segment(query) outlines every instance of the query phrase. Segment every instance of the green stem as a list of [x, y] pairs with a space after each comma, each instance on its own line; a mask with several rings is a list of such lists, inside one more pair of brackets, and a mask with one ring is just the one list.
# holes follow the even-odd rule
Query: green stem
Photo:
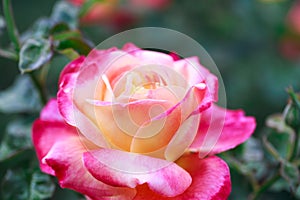
[[296, 128], [295, 131], [295, 141], [293, 145], [293, 149], [291, 159], [290, 157], [290, 161], [292, 161], [297, 157], [299, 145], [299, 141], [300, 137], [299, 139], [300, 129], [298, 128]]
[[275, 183], [280, 177], [280, 174], [278, 173], [276, 174], [272, 177], [272, 178], [265, 182], [260, 186], [258, 190], [255, 191], [253, 196], [252, 199], [254, 200], [258, 200], [259, 196]]
[[17, 61], [18, 60], [18, 56], [14, 53], [6, 50], [0, 49], [0, 56], [3, 57], [13, 60]]
[[45, 91], [41, 85], [39, 81], [35, 75], [35, 74], [31, 72], [32, 73], [29, 73], [31, 79], [33, 83], [37, 89], [38, 92], [41, 100], [44, 106], [47, 102], [47, 96], [45, 92]]
[[4, 16], [6, 23], [8, 34], [14, 46], [17, 53], [19, 53], [20, 49], [20, 45], [19, 41], [18, 32], [14, 21], [13, 14], [10, 3], [10, 0], [3, 0], [3, 8]]
[[268, 140], [267, 137], [269, 136], [265, 135], [264, 134], [262, 141], [263, 139], [263, 144], [266, 149], [276, 160], [280, 162], [284, 160], [283, 159], [274, 147]]
[[291, 121], [289, 125], [294, 129], [295, 133], [295, 142], [293, 143], [292, 150], [292, 154], [290, 158], [290, 161], [293, 161], [297, 156], [299, 148], [299, 143], [300, 125], [299, 121], [300, 103], [297, 94], [295, 93], [294, 92], [292, 88], [289, 88], [287, 91], [289, 95], [292, 102], [291, 103], [292, 107], [293, 105], [293, 110], [291, 110], [293, 116]]

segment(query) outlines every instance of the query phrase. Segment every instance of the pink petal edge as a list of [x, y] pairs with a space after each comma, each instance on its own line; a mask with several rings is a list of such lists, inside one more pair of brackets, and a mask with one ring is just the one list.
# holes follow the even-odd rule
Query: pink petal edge
[[139, 185], [146, 183], [148, 184], [150, 189], [164, 196], [174, 197], [184, 192], [188, 188], [192, 181], [190, 175], [184, 170], [172, 162], [147, 156], [109, 149], [101, 149], [93, 152], [88, 152], [84, 154], [84, 164], [92, 175], [99, 180], [110, 185], [121, 186], [133, 188]]
[[229, 169], [226, 163], [221, 159], [215, 156], [210, 157], [203, 159], [199, 159], [198, 154], [189, 154], [180, 158], [176, 163], [180, 166], [184, 168], [192, 177], [193, 181], [190, 187], [182, 194], [178, 196], [171, 198], [164, 197], [150, 190], [147, 185], [142, 185], [137, 187], [137, 194], [133, 200], [145, 200], [143, 199], [152, 200], [222, 200], [227, 199], [231, 191], [231, 187], [230, 174]]
[[[87, 151], [87, 147], [94, 148], [95, 146], [88, 141], [80, 137], [77, 132], [77, 129], [67, 124], [63, 121], [55, 121], [55, 118], [48, 118], [52, 114], [57, 115], [59, 114], [52, 111], [58, 106], [54, 98], [47, 105], [42, 112], [44, 112], [43, 116], [43, 120], [39, 119], [34, 122], [32, 132], [33, 143], [36, 150], [37, 156], [40, 163], [40, 167], [42, 171], [51, 175], [56, 176], [59, 180], [61, 187], [75, 190], [88, 196], [93, 200], [114, 199], [130, 200], [134, 197], [136, 192], [134, 189], [119, 187], [114, 187], [103, 183], [95, 179], [84, 167], [82, 159], [83, 153]], [[51, 121], [46, 121], [48, 119]]]
[[194, 141], [190, 147], [190, 150], [199, 152], [201, 158], [207, 155], [212, 155], [231, 149], [244, 142], [251, 136], [255, 129], [256, 125], [255, 118], [253, 117], [245, 117], [243, 110], [236, 110], [234, 111], [219, 107], [217, 105], [213, 105], [209, 109], [203, 112], [200, 120], [200, 124], [197, 135]]

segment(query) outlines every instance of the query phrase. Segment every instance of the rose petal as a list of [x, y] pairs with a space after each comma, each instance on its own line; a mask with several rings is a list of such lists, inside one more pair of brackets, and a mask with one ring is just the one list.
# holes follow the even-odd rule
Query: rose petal
[[137, 89], [145, 87], [154, 83], [159, 85], [158, 86], [154, 85], [155, 88], [164, 87], [168, 87], [170, 90], [172, 92], [181, 99], [183, 97], [179, 94], [177, 94], [172, 91], [172, 87], [182, 88], [186, 91], [188, 87], [187, 81], [185, 80], [183, 76], [171, 68], [159, 65], [147, 64], [142, 63], [142, 64], [123, 74], [114, 85], [113, 90], [116, 97], [123, 96], [130, 96], [137, 92]]
[[[131, 145], [131, 150], [134, 152], [142, 152], [139, 150], [149, 146], [153, 148], [148, 148], [146, 152], [158, 150], [157, 149], [167, 145], [166, 142], [163, 143], [167, 138], [168, 144], [171, 136], [175, 135], [172, 144], [169, 146], [169, 151], [165, 155], [167, 160], [172, 160], [178, 158], [191, 143], [197, 131], [197, 127], [194, 127], [194, 132], [190, 129], [188, 129], [190, 134], [183, 143], [182, 136], [187, 133], [186, 129], [177, 130], [177, 127], [174, 125], [183, 125], [187, 119], [193, 115], [197, 115], [211, 105], [211, 100], [210, 96], [205, 89], [206, 89], [205, 84], [202, 85], [205, 87], [196, 86], [192, 87], [181, 101], [174, 106], [170, 108], [158, 115], [152, 117], [150, 122], [152, 123], [154, 127], [159, 127], [161, 131], [153, 131], [150, 126], [148, 131], [148, 129], [143, 127], [139, 129], [136, 133]], [[173, 149], [173, 144], [179, 144], [177, 143], [185, 144], [189, 144], [186, 146], [184, 145], [179, 148], [176, 147], [176, 151], [170, 150]], [[146, 135], [151, 135], [152, 137], [145, 140], [144, 136], [146, 131], [148, 134]], [[161, 134], [167, 136], [162, 139], [157, 140]], [[198, 126], [200, 120], [192, 120]], [[172, 128], [176, 128], [177, 133], [176, 134]], [[188, 122], [185, 126], [189, 126], [188, 124], [192, 122]], [[172, 125], [170, 129], [169, 127], [170, 123]], [[146, 153], [143, 150], [142, 153]], [[157, 144], [161, 144], [160, 146]]]
[[59, 111], [62, 116], [67, 123], [74, 126], [76, 123], [75, 117], [74, 114], [74, 109], [76, 108], [73, 102], [73, 98], [74, 88], [76, 85], [76, 79], [78, 75], [77, 73], [69, 73], [62, 77], [62, 81], [61, 81], [59, 90], [57, 94], [57, 100]]
[[119, 186], [124, 186], [132, 188], [142, 184], [147, 183], [150, 189], [162, 195], [171, 197], [176, 196], [184, 192], [188, 188], [191, 183], [191, 178], [188, 173], [174, 163], [163, 160], [141, 155], [115, 150], [101, 149], [96, 151], [90, 152], [84, 154], [84, 163], [88, 170], [94, 177], [102, 182], [112, 185]]
[[81, 132], [84, 135], [91, 141], [92, 141], [100, 147], [108, 147], [107, 143], [101, 132], [95, 125], [93, 121], [92, 121], [80, 111], [74, 103], [73, 100], [74, 91], [77, 84], [77, 81], [78, 73], [67, 73], [62, 79], [62, 81], [60, 85], [60, 88], [57, 95], [58, 99], [57, 99], [59, 110], [61, 114], [67, 123], [78, 128]]
[[196, 199], [200, 200], [215, 199], [215, 200], [220, 199], [227, 199], [231, 191], [231, 187], [230, 172], [228, 167], [226, 163], [221, 159], [215, 156], [209, 157], [204, 159], [200, 159], [196, 154], [190, 154], [180, 158], [176, 163], [190, 173], [193, 180], [193, 184], [185, 191], [185, 193], [181, 195], [181, 199]]
[[[152, 116], [162, 112], [171, 106], [169, 101], [141, 100], [129, 102], [127, 104], [123, 103], [110, 103], [112, 104], [102, 102], [101, 105], [95, 105], [94, 110], [96, 114], [96, 118], [98, 125], [109, 142], [118, 149], [135, 152], [146, 153], [150, 151], [154, 151], [167, 144], [177, 129], [180, 124], [181, 117], [180, 112], [175, 112], [163, 119], [157, 120], [152, 123], [150, 119]], [[133, 140], [136, 135], [137, 140]], [[97, 104], [97, 100], [93, 102]], [[168, 119], [168, 123], [164, 122]], [[138, 143], [133, 142], [138, 140]]]
[[[100, 80], [100, 86], [99, 83], [99, 79], [107, 66], [109, 65], [110, 69], [109, 77], [110, 79], [114, 78], [120, 74], [120, 70], [125, 66], [124, 71], [126, 71], [129, 65], [134, 63], [133, 58], [123, 52], [112, 49], [113, 50], [99, 51], [93, 50], [91, 55], [84, 60], [82, 59], [78, 59], [70, 63], [67, 67], [62, 73], [60, 79], [59, 90], [58, 95], [59, 109], [62, 115], [69, 124], [75, 125], [75, 122], [73, 110], [75, 106], [79, 106], [76, 108], [85, 108], [81, 105], [85, 103], [86, 99], [94, 99], [96, 95], [98, 97], [103, 95], [103, 91], [96, 88], [103, 87]], [[95, 54], [102, 54], [93, 60], [89, 57], [95, 57], [94, 53]], [[73, 102], [74, 98], [77, 101]], [[86, 110], [81, 109], [82, 112]]]
[[80, 56], [80, 57], [76, 59], [71, 62], [66, 66], [64, 68], [60, 74], [59, 81], [59, 85], [60, 85], [62, 81], [64, 76], [67, 74], [72, 73], [76, 73], [80, 68], [82, 63], [84, 62], [85, 58], [84, 56]]
[[169, 66], [173, 66], [173, 58], [169, 55], [167, 54], [154, 51], [144, 50], [140, 50], [142, 51], [134, 51], [130, 53], [134, 55], [134, 56], [138, 58], [143, 65], [154, 65]]
[[[101, 57], [101, 61], [95, 62], [98, 60], [91, 61], [87, 61], [89, 65], [83, 67], [75, 81], [75, 85], [70, 80], [70, 84], [64, 88], [74, 88], [73, 96], [74, 104], [82, 113], [95, 123], [96, 123], [96, 118], [95, 113], [94, 106], [87, 102], [88, 99], [93, 99], [101, 101], [104, 101], [105, 94], [110, 91], [108, 87], [113, 83], [111, 82], [104, 83], [106, 82], [104, 80], [110, 81], [122, 75], [122, 72], [126, 71], [132, 67], [136, 62], [133, 56], [120, 51], [113, 51], [109, 54], [105, 54]], [[110, 67], [108, 71], [104, 71], [106, 67]]]
[[76, 121], [76, 129], [77, 127], [80, 131], [82, 135], [83, 135], [92, 142], [96, 145], [100, 147], [106, 148], [110, 148], [110, 146], [106, 140], [106, 139], [101, 131], [90, 119], [85, 116], [79, 110], [75, 110], [74, 108], [74, 112]]
[[120, 199], [132, 199], [135, 194], [134, 190], [127, 188], [118, 188], [107, 185], [97, 180], [90, 175], [83, 165], [82, 158], [83, 153], [88, 149], [94, 146], [87, 141], [86, 140], [83, 147], [83, 140], [81, 141], [76, 129], [64, 123], [58, 122], [47, 122], [39, 120], [34, 123], [33, 132], [33, 140], [41, 166], [42, 171], [57, 176], [61, 187], [73, 189], [79, 192], [87, 195], [96, 200], [113, 198]]
[[[69, 137], [70, 133], [74, 132], [76, 129], [70, 126], [66, 126], [58, 110], [58, 107], [56, 99], [51, 99], [46, 105], [41, 112], [40, 119], [36, 120], [33, 124], [32, 131], [32, 138], [35, 149], [36, 147], [36, 152], [40, 165], [42, 171], [49, 174], [54, 175], [54, 171], [46, 164], [44, 160], [42, 160], [49, 151], [57, 139], [59, 140], [63, 140], [68, 137]], [[53, 130], [55, 134], [63, 129], [65, 134], [58, 134], [56, 138], [53, 135]]]
[[[54, 175], [54, 171], [47, 165], [43, 159], [45, 157], [52, 147], [57, 140], [64, 140], [68, 137], [69, 137], [71, 133], [72, 133], [77, 130], [76, 129], [70, 126], [66, 126], [64, 123], [60, 122], [48, 122], [40, 120], [36, 120], [33, 125], [32, 132], [32, 138], [33, 142], [40, 165], [41, 170], [46, 173], [53, 175]], [[57, 134], [56, 138], [52, 135], [55, 133], [59, 133], [60, 131], [61, 133], [62, 129], [64, 134]]]
[[158, 120], [164, 118], [172, 113], [175, 109], [180, 108], [181, 111], [182, 121], [186, 120], [187, 118], [193, 114], [198, 114], [202, 112], [211, 106], [213, 100], [211, 95], [207, 90], [206, 84], [204, 83], [200, 83], [191, 87], [187, 92], [181, 101], [180, 101], [175, 105], [159, 115], [155, 116], [157, 117], [152, 118], [152, 120]]
[[63, 122], [63, 119], [60, 113], [59, 114], [58, 105], [56, 99], [53, 98], [52, 100], [51, 98], [42, 110], [40, 115], [40, 119], [46, 121], [59, 121]]
[[190, 154], [184, 156], [177, 161], [177, 164], [183, 167], [186, 171], [190, 173], [193, 181], [190, 187], [182, 194], [173, 198], [167, 198], [160, 195], [150, 190], [146, 185], [142, 185], [137, 187], [137, 194], [134, 200], [145, 200], [143, 199], [152, 200], [203, 200], [220, 200], [227, 199], [230, 193], [231, 189], [231, 184], [229, 170], [227, 165], [224, 161], [217, 157], [209, 157], [204, 159], [200, 159], [196, 154]]
[[143, 65], [156, 65], [169, 66], [173, 66], [173, 57], [167, 54], [154, 51], [147, 50], [143, 50], [138, 47], [132, 43], [128, 43], [124, 45], [122, 49], [123, 50], [138, 58]]
[[104, 101], [94, 100], [87, 99], [87, 103], [88, 102], [93, 105], [98, 106], [120, 106], [124, 108], [130, 105], [140, 105], [150, 103], [163, 103], [168, 102], [165, 100], [149, 99], [138, 99], [134, 101], [126, 102], [128, 103], [116, 102], [108, 102]]
[[191, 58], [187, 58], [174, 62], [174, 69], [179, 73], [183, 75], [190, 84], [190, 85], [194, 85], [199, 83], [204, 82], [207, 84], [209, 93], [214, 97], [214, 101], [216, 102], [218, 98], [218, 79], [214, 74], [210, 73], [208, 69], [204, 68], [200, 63], [198, 57], [189, 57]]
[[132, 52], [141, 50], [141, 49], [132, 43], [127, 43], [123, 46], [122, 50], [127, 52], [130, 53]]
[[212, 107], [202, 113], [198, 133], [193, 143], [190, 148], [193, 151], [199, 151], [201, 157], [207, 156], [207, 154], [211, 155], [219, 153], [235, 147], [245, 141], [250, 137], [254, 130], [256, 126], [255, 119], [252, 117], [246, 117], [243, 111], [239, 110], [236, 111], [228, 110], [221, 108], [214, 104]]
[[200, 115], [198, 113], [197, 115], [193, 115], [191, 116], [182, 124], [181, 125], [168, 145], [165, 152], [165, 156], [166, 160], [173, 161], [178, 159], [192, 143], [197, 133], [197, 131], [199, 124]]

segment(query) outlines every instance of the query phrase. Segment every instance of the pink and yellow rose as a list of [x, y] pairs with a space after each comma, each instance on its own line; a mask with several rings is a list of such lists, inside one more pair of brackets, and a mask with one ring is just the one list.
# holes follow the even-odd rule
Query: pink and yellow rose
[[185, 200], [192, 199], [226, 199], [231, 191], [230, 173], [227, 165], [223, 160], [213, 155], [233, 148], [248, 139], [253, 132], [256, 126], [254, 117], [246, 117], [241, 110], [232, 111], [219, 107], [215, 103], [218, 97], [218, 78], [201, 65], [197, 57], [176, 60], [171, 56], [163, 53], [140, 49], [132, 44], [127, 44], [121, 49], [113, 48], [106, 50], [93, 50], [88, 57], [81, 57], [68, 64], [60, 75], [57, 99], [51, 99], [41, 112], [40, 118], [36, 120], [33, 126], [32, 137], [42, 171], [57, 177], [61, 187], [75, 190], [83, 194], [89, 199], [97, 200], [104, 199], [133, 199], [137, 200], [150, 199], [156, 200], [167, 199]]

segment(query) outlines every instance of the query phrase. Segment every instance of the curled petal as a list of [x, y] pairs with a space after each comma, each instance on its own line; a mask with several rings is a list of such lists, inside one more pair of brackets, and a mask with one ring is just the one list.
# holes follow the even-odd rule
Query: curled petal
[[196, 57], [192, 57], [180, 60], [174, 62], [174, 69], [184, 76], [187, 81], [191, 84], [189, 85], [194, 85], [199, 83], [204, 82], [207, 84], [209, 93], [212, 94], [214, 102], [216, 102], [218, 98], [218, 79], [214, 74], [210, 73], [208, 69], [204, 68], [200, 63], [198, 58]]
[[96, 151], [90, 152], [84, 154], [84, 162], [86, 167], [93, 176], [102, 182], [116, 186], [123, 186], [132, 188], [147, 183], [150, 189], [161, 195], [171, 197], [176, 196], [184, 192], [190, 185], [192, 179], [188, 173], [174, 163], [163, 160], [146, 156], [115, 150], [101, 149]]
[[210, 157], [203, 159], [199, 159], [198, 155], [194, 154], [189, 154], [180, 158], [176, 163], [190, 173], [193, 179], [193, 184], [178, 198], [184, 200], [192, 199], [205, 200], [209, 199], [214, 200], [223, 199], [227, 199], [231, 191], [230, 171], [226, 163], [221, 159], [215, 156]]
[[[44, 159], [44, 158], [48, 153], [57, 140], [64, 140], [74, 133], [75, 129], [75, 128], [68, 126], [61, 122], [48, 122], [40, 120], [36, 120], [33, 125], [32, 132], [32, 138], [33, 142], [40, 165], [41, 170], [46, 173], [53, 175], [54, 175], [54, 172], [52, 168], [47, 165]], [[54, 137], [53, 133], [60, 133]], [[59, 132], [63, 131], [62, 134]]]
[[180, 108], [182, 115], [182, 119], [183, 121], [193, 114], [198, 114], [210, 107], [213, 100], [212, 97], [208, 91], [205, 83], [200, 83], [191, 87], [187, 92], [181, 101], [180, 101], [175, 105], [169, 109], [159, 115], [158, 115], [151, 119], [152, 120], [158, 120], [164, 118], [172, 113], [175, 109]]
[[193, 181], [189, 188], [185, 192], [180, 195], [173, 198], [167, 198], [160, 195], [150, 190], [147, 185], [142, 185], [137, 187], [137, 194], [133, 200], [145, 200], [143, 199], [152, 200], [220, 200], [227, 199], [230, 193], [231, 189], [231, 185], [229, 169], [227, 165], [224, 161], [217, 157], [209, 157], [204, 159], [200, 159], [196, 154], [188, 154], [179, 159], [176, 163], [180, 166], [184, 168], [192, 177]]
[[75, 73], [80, 70], [80, 68], [85, 59], [85, 57], [84, 56], [80, 56], [80, 57], [69, 63], [62, 71], [59, 78], [59, 86], [63, 80], [64, 76], [67, 74], [71, 73]]
[[235, 147], [248, 139], [254, 131], [256, 124], [254, 117], [246, 117], [243, 111], [240, 110], [234, 111], [221, 108], [214, 104], [212, 107], [202, 113], [200, 124], [197, 135], [193, 143], [190, 148], [193, 151], [198, 151], [201, 157], [207, 156], [207, 154], [211, 155], [219, 153]]
[[70, 73], [63, 76], [62, 81], [60, 84], [60, 86], [59, 90], [57, 94], [57, 100], [58, 106], [60, 113], [66, 122], [71, 125], [75, 126], [76, 122], [74, 114], [74, 109], [76, 109], [76, 108], [73, 102], [73, 96], [74, 88], [76, 84], [76, 79], [78, 75], [79, 74], [74, 73]]
[[127, 52], [130, 53], [134, 52], [135, 51], [140, 51], [141, 49], [132, 43], [127, 43], [123, 46], [122, 50]]

